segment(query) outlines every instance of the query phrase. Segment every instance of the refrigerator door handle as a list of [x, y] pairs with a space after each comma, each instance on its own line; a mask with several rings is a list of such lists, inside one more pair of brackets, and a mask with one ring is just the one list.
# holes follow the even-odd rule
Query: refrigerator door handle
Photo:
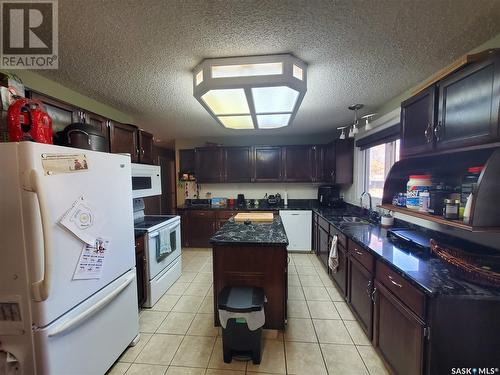
[[28, 182], [24, 187], [26, 190], [34, 192], [37, 196], [38, 203], [41, 219], [43, 237], [44, 255], [42, 278], [39, 280], [32, 283], [32, 296], [34, 300], [40, 302], [46, 300], [48, 297], [51, 280], [51, 272], [52, 261], [51, 257], [52, 247], [52, 238], [50, 229], [47, 200], [40, 181], [40, 178], [36, 170], [32, 169], [28, 173]]
[[92, 316], [111, 302], [134, 280], [134, 277], [130, 276], [125, 282], [104, 298], [83, 312], [72, 318], [65, 321], [65, 322], [58, 326], [48, 333], [48, 337], [53, 337], [65, 332], [80, 324]]

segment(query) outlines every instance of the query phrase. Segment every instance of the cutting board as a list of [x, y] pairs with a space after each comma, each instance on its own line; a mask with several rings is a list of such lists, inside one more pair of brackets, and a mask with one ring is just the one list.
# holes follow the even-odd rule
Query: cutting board
[[246, 213], [239, 213], [234, 217], [235, 222], [242, 222], [246, 221], [257, 222], [268, 223], [273, 221], [274, 216], [272, 212], [248, 212]]

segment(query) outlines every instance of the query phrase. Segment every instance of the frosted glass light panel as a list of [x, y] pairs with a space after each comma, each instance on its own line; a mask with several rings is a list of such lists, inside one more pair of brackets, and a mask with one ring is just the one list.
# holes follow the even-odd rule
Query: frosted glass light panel
[[294, 64], [293, 67], [293, 76], [298, 79], [301, 80], [303, 80], [303, 69]]
[[253, 76], [276, 75], [282, 74], [283, 70], [283, 63], [279, 62], [273, 63], [264, 63], [248, 64], [234, 65], [212, 66], [212, 78], [242, 77]]
[[278, 86], [276, 87], [266, 87], [252, 88], [252, 93], [256, 114], [263, 113], [292, 112], [299, 94], [299, 92], [286, 86]]
[[273, 129], [287, 126], [290, 120], [291, 114], [270, 114], [266, 115], [257, 115], [257, 121], [259, 129]]
[[254, 129], [252, 118], [249, 114], [248, 116], [219, 116], [218, 118], [221, 122], [226, 128], [237, 129]]
[[203, 82], [203, 70], [200, 70], [196, 75], [196, 85], [198, 85]]
[[219, 89], [217, 90], [211, 90], [204, 94], [201, 98], [215, 115], [236, 114], [250, 114], [248, 103], [243, 89]]

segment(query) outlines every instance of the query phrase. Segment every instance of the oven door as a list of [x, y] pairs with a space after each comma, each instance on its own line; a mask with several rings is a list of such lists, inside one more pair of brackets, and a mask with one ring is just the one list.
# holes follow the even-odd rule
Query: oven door
[[[180, 221], [180, 217], [175, 220], [155, 231], [148, 234], [149, 239], [147, 243], [148, 249], [147, 248], [149, 280], [153, 279], [158, 274], [181, 254], [181, 244]], [[161, 235], [166, 235], [167, 237], [163, 239], [159, 239]]]
[[159, 195], [162, 193], [161, 186], [161, 172], [159, 166], [131, 163], [132, 173], [132, 186], [133, 198], [138, 198]]

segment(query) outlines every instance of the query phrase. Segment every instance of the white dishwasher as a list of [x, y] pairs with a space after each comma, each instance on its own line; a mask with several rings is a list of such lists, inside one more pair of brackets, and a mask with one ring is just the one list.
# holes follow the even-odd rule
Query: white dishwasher
[[279, 211], [280, 216], [288, 238], [289, 244], [287, 248], [288, 251], [311, 251], [312, 233], [312, 210], [285, 210], [287, 209]]

